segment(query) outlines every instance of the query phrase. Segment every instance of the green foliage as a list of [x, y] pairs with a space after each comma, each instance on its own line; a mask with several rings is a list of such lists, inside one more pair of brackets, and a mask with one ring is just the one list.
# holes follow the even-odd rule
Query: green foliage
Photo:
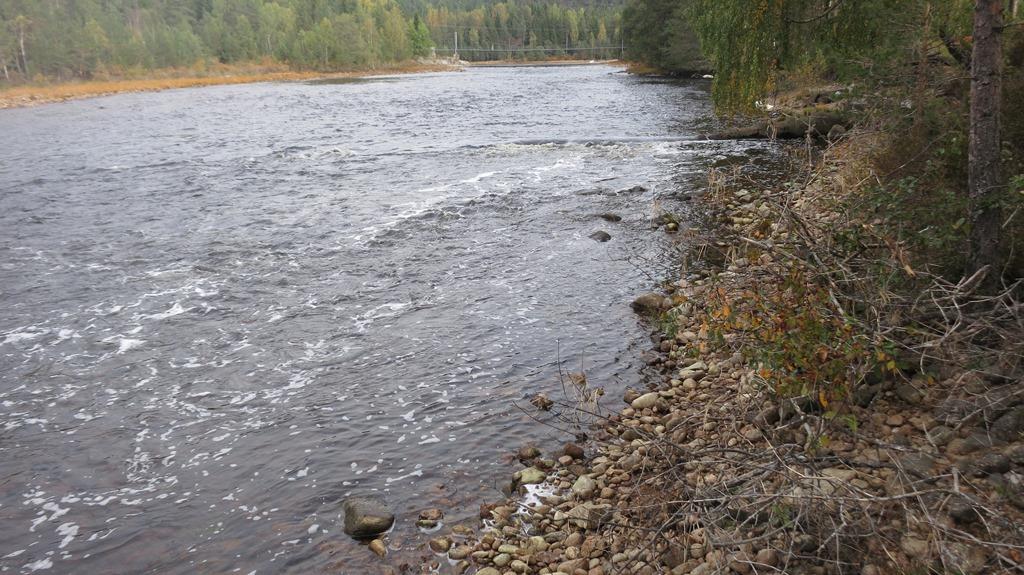
[[1010, 193], [1024, 194], [1024, 174], [1018, 174], [1010, 178]]
[[770, 512], [770, 525], [789, 528], [793, 523], [793, 516], [794, 514], [792, 506], [781, 502], [777, 502], [772, 504]]
[[434, 45], [430, 36], [430, 32], [417, 13], [409, 30], [409, 39], [413, 56], [418, 57], [424, 57], [429, 56]]
[[671, 339], [675, 338], [679, 330], [678, 315], [675, 311], [671, 310], [660, 315], [659, 320], [659, 330], [666, 338]]
[[623, 30], [629, 46], [628, 57], [632, 60], [642, 62], [660, 71], [672, 73], [688, 73], [708, 71], [711, 66], [703, 56], [698, 38], [689, 23], [688, 14], [689, 1], [667, 0], [630, 0], [623, 12]]
[[883, 356], [876, 357], [876, 350], [842, 310], [837, 310], [828, 290], [809, 279], [801, 269], [795, 267], [785, 276], [763, 281], [735, 301], [730, 301], [724, 289], [712, 292], [704, 326], [713, 342], [727, 333], [741, 332], [750, 335], [750, 355], [759, 367], [758, 375], [771, 385], [777, 394], [784, 397], [811, 396], [826, 408], [832, 403], [846, 397], [858, 380], [858, 370], [871, 369]]

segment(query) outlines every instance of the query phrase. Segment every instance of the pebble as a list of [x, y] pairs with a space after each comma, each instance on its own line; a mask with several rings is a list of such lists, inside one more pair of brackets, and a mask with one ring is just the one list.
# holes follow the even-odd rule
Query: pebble
[[593, 495], [597, 487], [597, 483], [590, 477], [585, 475], [579, 477], [572, 486], [572, 492], [582, 499], [588, 499]]
[[580, 446], [574, 443], [567, 443], [563, 450], [563, 454], [572, 458], [573, 459], [582, 460], [585, 454], [584, 449]]
[[903, 551], [910, 557], [920, 559], [929, 553], [929, 543], [926, 541], [906, 534], [901, 540], [900, 544]]
[[742, 434], [745, 439], [749, 441], [755, 441], [760, 440], [763, 436], [762, 432], [756, 428], [749, 428]]
[[774, 568], [779, 565], [779, 555], [777, 551], [773, 549], [762, 549], [756, 554], [755, 561], [760, 565], [766, 565]]

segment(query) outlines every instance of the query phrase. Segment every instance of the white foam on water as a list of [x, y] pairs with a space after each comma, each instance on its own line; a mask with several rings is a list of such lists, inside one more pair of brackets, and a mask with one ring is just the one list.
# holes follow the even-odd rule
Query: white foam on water
[[[423, 473], [422, 469], [420, 469], [421, 465], [417, 464], [417, 469], [407, 474], [392, 478], [393, 477], [389, 477], [385, 479], [386, 484], [390, 484], [399, 481], [414, 477], [422, 477]], [[400, 469], [399, 472], [403, 471], [403, 469]]]
[[377, 320], [394, 317], [398, 316], [402, 310], [412, 305], [411, 302], [389, 302], [380, 305], [358, 316], [352, 317], [355, 326], [359, 332], [364, 332], [366, 328]]
[[46, 335], [51, 330], [41, 330], [29, 331], [14, 331], [6, 333], [4, 341], [0, 345], [25, 341], [30, 341]]
[[151, 270], [144, 272], [147, 276], [152, 277], [158, 277], [171, 274], [176, 274], [180, 273], [187, 274], [191, 272], [191, 267], [178, 267], [174, 268], [170, 268], [159, 270]]
[[140, 347], [145, 344], [145, 340], [130, 338], [117, 337], [118, 347], [117, 354], [123, 354], [133, 349]]
[[59, 544], [59, 548], [63, 548], [70, 544], [78, 534], [79, 528], [75, 523], [68, 522], [60, 525], [57, 529], [57, 534], [63, 536], [63, 538]]
[[184, 308], [179, 302], [175, 302], [171, 308], [163, 312], [144, 316], [145, 318], [155, 320], [162, 320], [179, 315], [183, 314], [194, 308]]
[[477, 183], [485, 179], [495, 176], [499, 172], [493, 171], [484, 172], [473, 177], [465, 180], [461, 180], [460, 183], [467, 184], [473, 183]]
[[30, 572], [32, 572], [49, 569], [53, 567], [53, 563], [51, 559], [46, 558], [26, 564], [22, 567]]

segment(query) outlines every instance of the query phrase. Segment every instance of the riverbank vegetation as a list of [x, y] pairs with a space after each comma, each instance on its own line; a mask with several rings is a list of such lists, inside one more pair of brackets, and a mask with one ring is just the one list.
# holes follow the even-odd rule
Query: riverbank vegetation
[[219, 66], [278, 66], [293, 70], [331, 71], [378, 68], [434, 55], [453, 56], [457, 45], [461, 59], [484, 60], [512, 56], [525, 59], [606, 57], [620, 54], [619, 9], [614, 3], [561, 4], [535, 1], [500, 3], [447, 1], [425, 2], [374, 0], [326, 2], [311, 0], [194, 0], [174, 2], [132, 0], [57, 2], [11, 0], [0, 3], [0, 88], [19, 84], [168, 76], [168, 70], [191, 70], [193, 76], [203, 76]]

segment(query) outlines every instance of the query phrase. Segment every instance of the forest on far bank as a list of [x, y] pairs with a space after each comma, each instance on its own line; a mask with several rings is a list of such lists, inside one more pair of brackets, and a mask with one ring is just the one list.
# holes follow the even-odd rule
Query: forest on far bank
[[452, 57], [457, 43], [461, 60], [574, 58], [616, 58], [622, 53], [621, 4], [607, 1], [525, 1], [491, 2], [480, 0], [85, 0], [41, 2], [37, 0], [0, 0], [0, 85], [49, 80], [101, 79], [167, 68], [203, 69], [212, 64], [233, 64], [253, 62], [281, 63], [297, 69], [334, 70], [371, 68], [428, 56]]

